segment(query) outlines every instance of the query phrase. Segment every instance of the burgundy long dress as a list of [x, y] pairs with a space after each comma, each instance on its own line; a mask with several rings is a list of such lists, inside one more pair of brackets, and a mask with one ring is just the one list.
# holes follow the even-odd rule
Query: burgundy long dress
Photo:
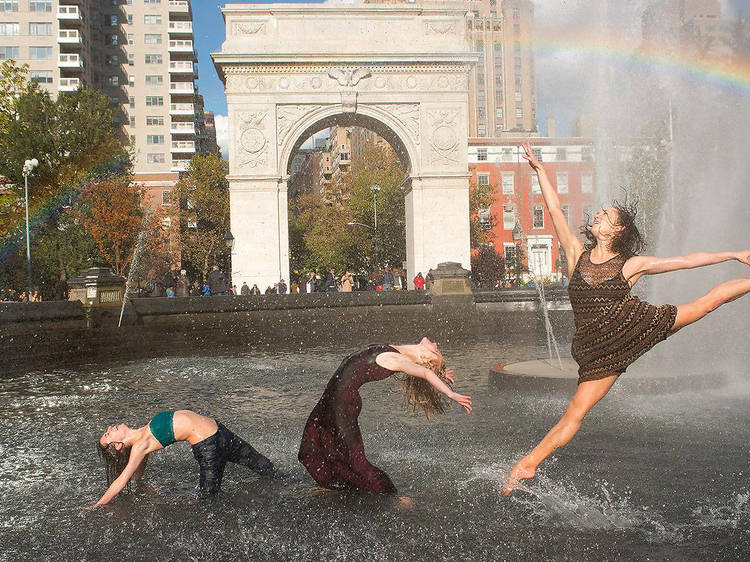
[[367, 460], [358, 423], [362, 402], [358, 389], [363, 384], [384, 379], [392, 375], [393, 371], [383, 368], [376, 363], [376, 357], [383, 352], [398, 352], [392, 346], [373, 344], [344, 359], [327, 386], [320, 400], [311, 413], [304, 430], [298, 458], [318, 484], [329, 489], [361, 489], [381, 493], [397, 493], [396, 488], [387, 474]]

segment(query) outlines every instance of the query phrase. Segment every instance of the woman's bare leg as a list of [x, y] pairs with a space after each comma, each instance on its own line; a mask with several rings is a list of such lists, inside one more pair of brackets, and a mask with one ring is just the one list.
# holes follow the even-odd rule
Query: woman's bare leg
[[579, 385], [564, 414], [558, 422], [532, 451], [518, 462], [512, 470], [503, 489], [503, 495], [509, 495], [520, 481], [534, 477], [537, 466], [556, 449], [565, 445], [571, 441], [580, 428], [584, 418], [597, 402], [605, 396], [617, 379], [617, 373], [598, 380], [584, 382]]
[[711, 289], [707, 294], [692, 302], [677, 306], [677, 316], [673, 327], [670, 333], [674, 333], [681, 328], [699, 320], [722, 305], [741, 297], [750, 292], [750, 278], [744, 279], [734, 279], [720, 284]]

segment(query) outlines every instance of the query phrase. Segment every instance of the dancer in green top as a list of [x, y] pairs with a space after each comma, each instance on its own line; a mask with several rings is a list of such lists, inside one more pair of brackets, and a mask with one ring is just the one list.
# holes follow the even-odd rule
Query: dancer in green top
[[131, 480], [140, 480], [146, 467], [148, 455], [178, 441], [186, 441], [191, 445], [193, 454], [200, 468], [199, 490], [201, 494], [212, 494], [219, 491], [226, 462], [232, 462], [246, 466], [264, 476], [277, 477], [279, 473], [271, 462], [250, 445], [217, 421], [189, 410], [162, 411], [154, 416], [148, 424], [134, 430], [123, 424], [111, 425], [98, 441], [98, 449], [105, 462], [108, 488], [104, 494], [93, 507], [105, 505], [130, 484]]

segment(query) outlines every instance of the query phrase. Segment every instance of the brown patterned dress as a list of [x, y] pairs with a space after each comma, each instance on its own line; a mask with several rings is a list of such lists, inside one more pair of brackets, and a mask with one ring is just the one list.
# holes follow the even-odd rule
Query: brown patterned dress
[[610, 375], [623, 373], [630, 364], [658, 343], [666, 339], [675, 322], [677, 309], [674, 305], [654, 306], [631, 295], [629, 282], [624, 278], [622, 271], [626, 258], [618, 255], [600, 265], [590, 261], [590, 252], [586, 251], [580, 256], [568, 288], [570, 301], [573, 311], [576, 331], [573, 337], [572, 354], [579, 366], [579, 383], [603, 378]]

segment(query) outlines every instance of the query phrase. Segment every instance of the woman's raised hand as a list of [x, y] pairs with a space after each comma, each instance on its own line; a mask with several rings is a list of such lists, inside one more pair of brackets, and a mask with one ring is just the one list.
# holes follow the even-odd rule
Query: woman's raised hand
[[529, 162], [530, 166], [535, 170], [539, 169], [541, 166], [541, 164], [534, 154], [529, 140], [528, 140], [521, 144], [521, 146], [526, 153], [521, 156]]
[[454, 384], [454, 370], [452, 369], [446, 369], [444, 373], [445, 378], [452, 384]]
[[470, 396], [461, 395], [455, 392], [450, 395], [450, 399], [456, 402], [465, 408], [467, 414], [472, 411], [471, 398]]

